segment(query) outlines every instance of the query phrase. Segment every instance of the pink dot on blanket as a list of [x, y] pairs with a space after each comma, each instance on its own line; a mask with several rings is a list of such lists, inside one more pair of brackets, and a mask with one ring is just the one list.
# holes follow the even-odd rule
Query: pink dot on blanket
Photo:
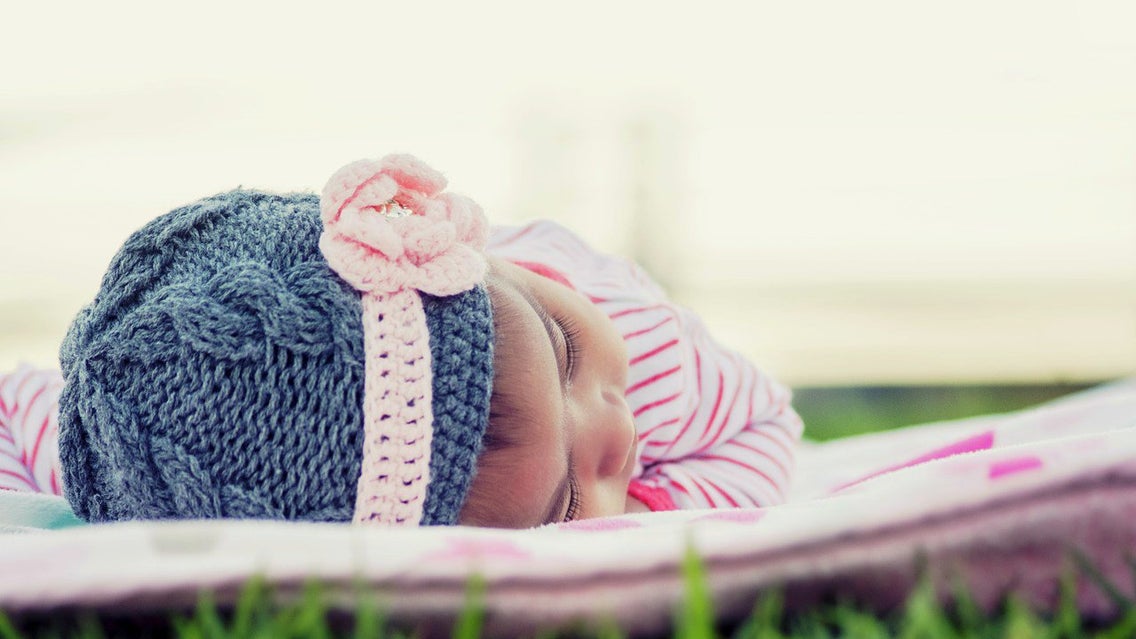
[[941, 459], [957, 455], [991, 449], [994, 443], [994, 431], [986, 431], [935, 449], [899, 464], [893, 465], [870, 473], [853, 481], [842, 484], [830, 491], [836, 493], [878, 476]]
[[446, 540], [446, 547], [428, 558], [436, 561], [441, 560], [500, 559], [516, 560], [529, 558], [530, 553], [507, 540], [480, 539], [455, 537]]
[[1008, 475], [1039, 468], [1043, 465], [1042, 461], [1036, 456], [1028, 456], [1001, 461], [991, 464], [988, 473], [989, 479], [994, 480]]
[[719, 521], [748, 524], [757, 522], [764, 518], [767, 513], [761, 509], [730, 509], [728, 510], [722, 510], [698, 517], [693, 520], [697, 522], [708, 521]]
[[637, 528], [643, 527], [641, 523], [636, 521], [615, 517], [610, 517], [606, 518], [588, 519], [574, 521], [558, 525], [558, 529], [565, 530], [593, 532], [598, 532]]

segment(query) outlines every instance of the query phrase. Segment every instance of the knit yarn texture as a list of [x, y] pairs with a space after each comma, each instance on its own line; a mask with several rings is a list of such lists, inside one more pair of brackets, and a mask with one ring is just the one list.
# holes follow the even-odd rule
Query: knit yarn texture
[[[95, 300], [74, 319], [60, 352], [65, 385], [60, 401], [60, 448], [65, 496], [78, 516], [93, 522], [140, 519], [257, 518], [315, 521], [351, 521], [362, 459], [362, 406], [365, 367], [360, 295], [331, 270], [317, 247], [321, 229], [318, 196], [237, 190], [201, 200], [157, 218], [131, 236], [111, 262]], [[493, 356], [492, 311], [484, 285], [471, 290], [448, 298], [423, 295], [432, 360], [433, 426], [429, 482], [422, 521], [424, 525], [453, 525], [471, 485], [488, 420]]]

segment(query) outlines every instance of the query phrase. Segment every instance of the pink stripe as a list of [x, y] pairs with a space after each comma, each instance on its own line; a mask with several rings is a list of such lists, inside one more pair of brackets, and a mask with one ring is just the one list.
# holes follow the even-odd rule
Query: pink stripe
[[752, 423], [754, 408], [754, 400], [758, 375], [755, 373], [751, 381], [749, 389], [747, 391], [747, 398], [748, 396], [746, 423], [747, 425]]
[[633, 417], [638, 417], [649, 410], [669, 403], [680, 397], [681, 393], [676, 393], [674, 394], [638, 407], [633, 413]]
[[718, 370], [718, 388], [713, 408], [709, 419], [707, 422], [707, 429], [712, 425], [715, 420], [720, 407], [724, 392], [724, 377], [722, 371]]
[[782, 473], [783, 477], [788, 478], [789, 474], [782, 462], [768, 452], [764, 450], [757, 448], [736, 440], [733, 440], [727, 443], [733, 446], [739, 447], [752, 452], [766, 459], [778, 468], [778, 470]]
[[695, 359], [696, 371], [695, 369], [696, 386], [698, 397], [701, 398], [703, 389], [701, 374], [701, 355], [699, 350], [695, 349]]
[[674, 320], [674, 316], [668, 316], [668, 317], [649, 327], [640, 329], [623, 335], [623, 339], [626, 340], [651, 332], [668, 323]]
[[638, 390], [650, 385], [659, 380], [669, 376], [681, 370], [681, 365], [677, 365], [670, 369], [663, 371], [636, 383], [631, 386], [625, 391], [625, 395], [629, 395]]
[[[654, 426], [647, 430], [639, 433], [638, 440], [642, 442], [643, 441], [656, 431], [667, 426], [675, 424], [679, 422], [679, 418], [672, 418]], [[649, 445], [666, 445], [670, 442], [648, 442]]]
[[62, 493], [58, 482], [56, 470], [53, 467], [50, 474], [50, 483], [52, 490], [53, 494], [57, 495], [61, 495]]
[[497, 247], [502, 247], [507, 246], [528, 235], [535, 229], [536, 225], [534, 224], [530, 224], [519, 231], [512, 236], [497, 243]]
[[[692, 424], [697, 414], [697, 407], [690, 415], [680, 431], [673, 439], [667, 448], [662, 454], [665, 455], [670, 453], [673, 449], [683, 438]], [[700, 400], [702, 396], [701, 367], [701, 358], [699, 350], [695, 349], [695, 363], [697, 392], [697, 396]]]
[[14, 439], [11, 433], [8, 432], [6, 428], [4, 429], [0, 429], [0, 439], [3, 439], [14, 445], [15, 445]]
[[14, 472], [3, 469], [0, 469], [0, 475], [10, 476], [11, 477], [19, 480], [31, 489], [33, 490], [37, 490], [36, 486], [32, 483], [24, 476]]
[[662, 307], [662, 305], [657, 304], [643, 307], [635, 307], [621, 310], [609, 315], [609, 318], [614, 320], [618, 318], [658, 309]]
[[[46, 385], [41, 387], [33, 393], [30, 399], [26, 405], [25, 410], [30, 411], [33, 406], [37, 403], [40, 398], [47, 389]], [[24, 418], [26, 419], [27, 416], [25, 411]]]
[[891, 466], [838, 486], [833, 492], [839, 491], [878, 476], [938, 459], [955, 455], [990, 449], [993, 445], [994, 437], [994, 431], [988, 431], [934, 450], [903, 463]]
[[699, 491], [705, 499], [707, 504], [715, 508], [716, 504], [714, 499], [704, 490], [700, 484], [697, 477], [691, 477], [691, 482]]
[[18, 412], [20, 405], [20, 397], [25, 385], [32, 379], [33, 375], [29, 375], [24, 377], [17, 386], [14, 395], [14, 402], [11, 408], [11, 414], [13, 415]]
[[572, 290], [577, 290], [577, 287], [571, 283], [563, 273], [558, 270], [541, 263], [528, 261], [515, 261], [514, 264], [531, 272], [545, 278], [556, 282]]
[[49, 418], [45, 418], [40, 427], [32, 452], [30, 462], [28, 465], [29, 468], [34, 469], [37, 461], [39, 449], [49, 424]]
[[1035, 456], [1028, 456], [1014, 459], [996, 462], [991, 465], [988, 472], [988, 476], [990, 480], [998, 479], [1005, 476], [1039, 468], [1043, 466], [1042, 460]]
[[751, 465], [735, 459], [718, 455], [701, 455], [695, 458], [699, 460], [716, 461], [720, 461], [735, 465], [755, 474], [761, 477], [767, 483], [772, 486], [775, 491], [780, 492], [777, 488], [778, 483], [776, 482], [765, 473], [757, 468]]
[[[792, 453], [789, 447], [784, 442], [777, 438], [769, 428], [754, 429], [750, 428], [745, 432], [764, 438], [772, 444], [780, 449], [786, 458], [791, 457]], [[784, 428], [776, 424], [777, 432], [784, 432]]]
[[704, 440], [703, 448], [710, 446], [719, 440], [728, 424], [739, 395], [741, 390], [740, 388], [735, 388], [735, 392], [730, 402], [726, 413], [722, 419], [715, 433], [708, 441]]
[[645, 353], [639, 355], [629, 360], [629, 365], [634, 365], [639, 363], [673, 347], [678, 344], [678, 339], [675, 338]]
[[703, 477], [703, 481], [723, 496], [731, 506], [735, 508], [739, 507], [739, 504], [723, 489], [714, 482]]

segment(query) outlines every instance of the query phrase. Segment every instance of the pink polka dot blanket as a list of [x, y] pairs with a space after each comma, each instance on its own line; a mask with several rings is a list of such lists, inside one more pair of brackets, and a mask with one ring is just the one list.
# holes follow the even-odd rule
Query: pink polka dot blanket
[[[1103, 617], [1119, 613], [1122, 598], [1136, 591], [1136, 378], [1110, 384], [1022, 412], [926, 425], [801, 447], [791, 501], [771, 508], [638, 514], [517, 531], [450, 527], [410, 529], [247, 521], [136, 522], [93, 526], [73, 525], [62, 498], [30, 490], [0, 490], [0, 524], [8, 533], [0, 546], [0, 610], [43, 611], [62, 606], [146, 611], [194, 604], [201, 588], [212, 589], [221, 603], [235, 601], [243, 584], [256, 575], [265, 577], [279, 597], [292, 597], [312, 578], [322, 582], [332, 601], [351, 606], [361, 582], [375, 588], [390, 619], [422, 627], [449, 627], [464, 601], [472, 575], [484, 579], [487, 631], [503, 637], [581, 622], [614, 623], [637, 634], [664, 630], [683, 595], [682, 560], [689, 547], [702, 558], [717, 613], [725, 622], [748, 615], [760, 593], [779, 588], [790, 611], [837, 598], [885, 611], [901, 603], [921, 577], [930, 578], [944, 600], [963, 582], [981, 606], [995, 607], [1012, 591], [1041, 611], [1055, 607], [1063, 574], [1079, 562], [1094, 568], [1078, 572], [1078, 604], [1085, 615]], [[0, 437], [6, 455], [21, 453], [28, 437]], [[28, 479], [51, 483], [50, 469]], [[13, 396], [0, 394], [10, 417]]]

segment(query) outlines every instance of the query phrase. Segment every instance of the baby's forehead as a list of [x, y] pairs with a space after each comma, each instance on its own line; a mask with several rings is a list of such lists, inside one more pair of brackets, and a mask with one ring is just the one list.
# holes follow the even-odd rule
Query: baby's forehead
[[[546, 331], [523, 292], [524, 283], [494, 268], [485, 281], [492, 307], [494, 328], [493, 389], [491, 404], [491, 422], [508, 422], [510, 431], [531, 431], [523, 425], [534, 420], [545, 420], [550, 397], [559, 389], [554, 353]], [[519, 433], [512, 433], [511, 440], [524, 439]]]
[[518, 341], [523, 337], [529, 339], [536, 337], [542, 342], [547, 341], [547, 335], [533, 307], [537, 303], [527, 283], [518, 274], [520, 267], [492, 257], [489, 261], [490, 268], [485, 283], [489, 295], [494, 327], [494, 344], [502, 344], [512, 349], [521, 345], [512, 343]]
[[535, 342], [539, 343], [547, 340], [547, 336], [525, 297], [515, 283], [506, 277], [491, 273], [486, 282], [493, 319], [494, 366], [496, 379], [501, 373], [511, 372], [519, 366], [524, 367], [530, 362], [523, 361], [535, 358], [536, 353], [531, 353]]

